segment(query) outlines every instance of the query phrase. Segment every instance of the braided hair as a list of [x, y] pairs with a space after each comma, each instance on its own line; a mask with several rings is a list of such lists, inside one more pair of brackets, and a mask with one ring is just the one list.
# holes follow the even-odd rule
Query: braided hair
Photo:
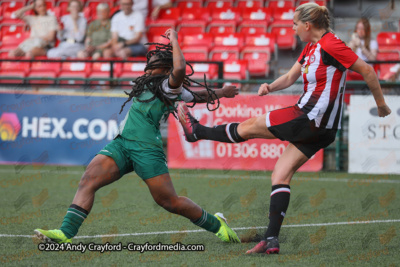
[[[163, 91], [162, 84], [165, 79], [170, 76], [166, 74], [151, 75], [146, 73], [145, 74], [137, 78], [133, 82], [134, 84], [130, 93], [126, 92], [124, 93], [128, 95], [128, 98], [121, 107], [120, 114], [123, 110], [124, 106], [134, 98], [140, 102], [147, 103], [153, 101], [156, 97], [164, 103], [168, 107], [172, 107], [172, 109], [168, 109], [170, 114], [176, 112], [176, 108], [174, 106], [174, 102], [166, 96], [169, 95], [173, 95]], [[209, 111], [213, 111], [219, 108], [220, 103], [219, 99], [214, 90], [210, 88], [206, 81], [206, 77], [204, 74], [204, 85], [189, 78], [195, 73], [190, 63], [186, 62], [186, 65], [190, 67], [191, 73], [185, 75], [182, 86], [193, 95], [195, 100], [195, 96], [207, 103], [207, 108]], [[173, 72], [173, 58], [172, 47], [170, 44], [152, 43], [148, 43], [145, 45], [155, 45], [155, 50], [152, 50], [147, 53], [147, 65], [144, 70], [145, 72], [150, 69], [165, 68], [169, 69], [171, 77], [175, 79]], [[195, 92], [189, 89], [192, 83], [200, 86], [206, 88], [208, 94], [206, 100]], [[138, 98], [145, 90], [149, 90], [154, 95], [148, 99], [140, 99]], [[154, 55], [156, 59], [149, 63], [150, 60]], [[192, 107], [197, 103], [195, 102], [190, 106], [187, 107]], [[211, 107], [216, 104], [217, 104], [215, 108]], [[215, 101], [212, 97], [215, 96]]]

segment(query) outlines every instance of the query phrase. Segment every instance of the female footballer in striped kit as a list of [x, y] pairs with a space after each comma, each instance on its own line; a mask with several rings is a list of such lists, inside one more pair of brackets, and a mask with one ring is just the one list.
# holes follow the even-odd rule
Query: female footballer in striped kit
[[340, 127], [346, 76], [346, 70], [349, 69], [361, 74], [369, 87], [377, 104], [379, 117], [384, 117], [390, 114], [391, 110], [386, 104], [376, 75], [372, 67], [363, 61], [332, 32], [329, 26], [330, 20], [327, 8], [313, 3], [308, 3], [300, 6], [296, 9], [293, 20], [294, 24], [293, 29], [302, 41], [308, 43], [289, 72], [270, 84], [265, 83], [260, 86], [258, 93], [261, 96], [290, 87], [301, 75], [303, 82], [304, 92], [296, 105], [272, 111], [256, 118], [252, 118], [240, 123], [232, 123], [211, 128], [201, 125], [189, 112], [185, 104], [181, 103], [178, 109], [178, 114], [186, 136], [187, 141], [192, 142], [203, 139], [232, 143], [242, 142], [255, 138], [274, 139], [278, 138], [290, 142], [276, 164], [271, 176], [272, 186], [270, 197], [269, 224], [263, 240], [252, 249], [248, 250], [246, 254], [259, 253], [279, 253], [279, 243], [278, 238], [281, 226], [289, 204], [290, 196], [290, 182], [294, 173], [310, 158], [319, 150], [326, 147], [335, 140], [336, 132]]

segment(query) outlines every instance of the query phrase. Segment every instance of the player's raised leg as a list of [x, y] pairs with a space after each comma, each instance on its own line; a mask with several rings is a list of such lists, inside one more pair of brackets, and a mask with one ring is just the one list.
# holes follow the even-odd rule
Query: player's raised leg
[[168, 173], [160, 175], [144, 180], [148, 186], [150, 192], [157, 204], [172, 213], [178, 214], [190, 219], [192, 223], [206, 230], [216, 234], [222, 241], [229, 242], [240, 243], [240, 240], [236, 234], [227, 224], [226, 220], [221, 213], [217, 213], [214, 215], [208, 213], [187, 197], [177, 195], [176, 193], [170, 177]]
[[88, 166], [81, 179], [75, 196], [71, 205], [68, 209], [61, 226], [60, 229], [50, 230], [36, 229], [35, 232], [36, 236], [46, 242], [70, 243], [72, 238], [76, 235], [80, 227], [90, 212], [94, 202], [95, 192], [102, 187], [111, 183], [119, 179], [120, 178], [120, 174], [118, 166], [112, 158], [104, 155], [98, 154], [93, 159]]
[[276, 138], [268, 129], [266, 125], [266, 118], [267, 114], [265, 114], [255, 118], [251, 118], [241, 123], [232, 123], [210, 127], [203, 126], [191, 114], [185, 103], [181, 102], [178, 106], [178, 118], [184, 130], [185, 135], [188, 142], [195, 142], [202, 139], [228, 143], [238, 143], [255, 138], [274, 139]]

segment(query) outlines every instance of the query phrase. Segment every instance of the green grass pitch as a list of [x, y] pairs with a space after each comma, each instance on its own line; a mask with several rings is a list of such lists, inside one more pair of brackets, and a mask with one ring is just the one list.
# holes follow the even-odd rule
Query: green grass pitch
[[[128, 175], [97, 192], [94, 207], [73, 242], [126, 244], [132, 242], [137, 244], [161, 242], [167, 244], [202, 244], [206, 247], [204, 252], [132, 252], [128, 251], [103, 253], [95, 252], [40, 252], [37, 247], [37, 240], [31, 237], [35, 228], [59, 229], [66, 211], [72, 200], [84, 167], [12, 166], [0, 166], [0, 240], [0, 265], [5, 266], [143, 266], [333, 266], [364, 265], [375, 266], [397, 266], [400, 261], [399, 247], [400, 241], [400, 175], [356, 175], [344, 173], [298, 173], [292, 181], [291, 201], [280, 236], [281, 251], [279, 255], [244, 255], [245, 251], [255, 245], [257, 237], [264, 232], [267, 224], [267, 215], [271, 185], [269, 172], [178, 170], [170, 171], [177, 193], [189, 197], [210, 213], [223, 212], [232, 228], [243, 228], [236, 231], [245, 242], [239, 244], [226, 244], [210, 233], [192, 230], [199, 229], [185, 218], [170, 214], [155, 204], [145, 184], [134, 174]], [[354, 224], [358, 221], [370, 222]]]

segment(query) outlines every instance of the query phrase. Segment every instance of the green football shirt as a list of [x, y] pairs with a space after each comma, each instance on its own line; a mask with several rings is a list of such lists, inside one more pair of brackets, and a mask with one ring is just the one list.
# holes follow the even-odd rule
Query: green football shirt
[[[162, 146], [162, 142], [160, 130], [160, 122], [164, 115], [168, 114], [168, 109], [172, 109], [172, 107], [167, 107], [161, 100], [156, 97], [153, 101], [147, 102], [140, 102], [135, 98], [134, 98], [131, 106], [123, 121], [120, 123], [118, 134], [129, 140], [135, 140], [143, 142], [150, 143]], [[174, 101], [182, 100], [189, 103], [194, 97], [184, 88], [180, 88], [181, 93], [173, 95], [168, 94], [167, 96]], [[152, 98], [154, 94], [149, 91], [144, 91], [139, 97], [140, 100], [146, 100]], [[168, 85], [168, 78], [163, 83], [163, 88], [166, 93], [177, 92], [177, 89], [170, 89]]]

